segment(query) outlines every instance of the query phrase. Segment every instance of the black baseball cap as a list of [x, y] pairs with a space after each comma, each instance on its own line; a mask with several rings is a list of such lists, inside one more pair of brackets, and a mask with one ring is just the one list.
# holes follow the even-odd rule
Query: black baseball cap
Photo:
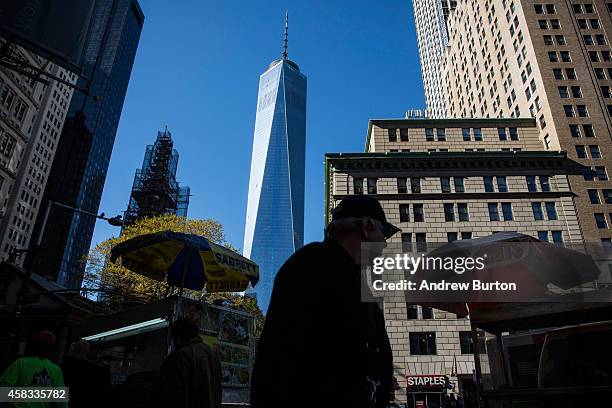
[[378, 221], [382, 224], [385, 238], [388, 238], [401, 230], [387, 221], [384, 211], [378, 200], [373, 197], [365, 195], [352, 195], [345, 198], [333, 209], [332, 216], [332, 222], [337, 220], [354, 217], [355, 218], [364, 217], [368, 217]]

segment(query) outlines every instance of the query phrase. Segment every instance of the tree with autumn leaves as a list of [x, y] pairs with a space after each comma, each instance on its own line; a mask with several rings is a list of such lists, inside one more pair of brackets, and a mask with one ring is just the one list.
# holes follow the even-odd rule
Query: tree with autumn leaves
[[[168, 286], [166, 282], [160, 282], [139, 274], [134, 273], [121, 265], [110, 261], [110, 252], [114, 246], [136, 236], [169, 230], [176, 232], [192, 234], [203, 236], [215, 243], [225, 246], [235, 251], [233, 247], [226, 241], [222, 225], [216, 221], [209, 219], [192, 219], [169, 214], [154, 217], [141, 219], [133, 224], [125, 227], [119, 236], [110, 238], [97, 244], [89, 253], [86, 258], [86, 264], [83, 282], [85, 287], [95, 289], [95, 293], [99, 293], [98, 299], [110, 311], [120, 310], [126, 303], [146, 303], [163, 298], [168, 292]], [[255, 315], [257, 322], [257, 332], [261, 330], [264, 317], [254, 298], [235, 293], [203, 293], [186, 290], [184, 295], [203, 301], [227, 304]]]

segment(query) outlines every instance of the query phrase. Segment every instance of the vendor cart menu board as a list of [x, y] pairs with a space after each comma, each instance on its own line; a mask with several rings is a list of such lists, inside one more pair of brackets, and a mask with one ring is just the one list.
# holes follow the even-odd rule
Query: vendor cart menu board
[[250, 370], [252, 358], [252, 317], [225, 310], [209, 307], [203, 317], [201, 327], [205, 334], [202, 339], [210, 345], [219, 349], [222, 368], [222, 382], [224, 386], [233, 386], [248, 387], [250, 378]]

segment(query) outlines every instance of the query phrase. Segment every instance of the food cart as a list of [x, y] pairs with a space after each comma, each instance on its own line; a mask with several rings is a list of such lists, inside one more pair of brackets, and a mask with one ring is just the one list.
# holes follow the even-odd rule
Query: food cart
[[161, 364], [172, 349], [169, 325], [177, 319], [187, 317], [198, 323], [202, 340], [219, 353], [222, 369], [223, 403], [248, 403], [250, 377], [254, 360], [255, 342], [255, 318], [251, 314], [228, 307], [213, 305], [178, 296], [172, 296], [152, 303], [129, 309], [113, 315], [98, 319], [75, 329], [73, 340], [83, 339], [89, 342], [98, 364], [107, 366], [110, 370], [113, 400], [129, 402], [131, 407], [148, 406], [151, 400]]

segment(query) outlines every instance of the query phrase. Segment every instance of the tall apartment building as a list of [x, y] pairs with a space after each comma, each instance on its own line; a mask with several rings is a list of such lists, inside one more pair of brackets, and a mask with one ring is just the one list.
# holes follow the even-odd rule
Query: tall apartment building
[[275, 276], [281, 265], [298, 249], [303, 245], [304, 233], [304, 198], [307, 78], [300, 70], [296, 63], [287, 58], [287, 21], [285, 27], [285, 48], [281, 59], [274, 60], [260, 77], [246, 216], [243, 254], [258, 263], [260, 270], [260, 279], [256, 288], [251, 291], [257, 295], [258, 304], [265, 313], [269, 303]]
[[444, 74], [448, 88], [449, 117], [532, 117], [536, 119], [540, 139], [547, 150], [565, 150], [568, 156], [583, 165], [582, 174], [570, 176], [571, 189], [577, 196], [575, 203], [582, 233], [586, 241], [612, 246], [612, 185], [608, 173], [612, 164], [611, 116], [612, 112], [612, 52], [610, 45], [612, 4], [601, 0], [569, 1], [498, 0], [494, 1], [462, 0], [448, 18], [449, 40], [445, 58]]
[[447, 116], [447, 105], [446, 88], [442, 70], [444, 54], [448, 44], [447, 21], [450, 11], [456, 7], [457, 1], [453, 0], [413, 0], [413, 7], [415, 18], [417, 38], [420, 57], [422, 74], [427, 110], [430, 117], [437, 118], [443, 118]]
[[[380, 201], [389, 221], [403, 230], [388, 241], [398, 247], [445, 243], [450, 241], [488, 236], [496, 232], [513, 231], [527, 234], [551, 242], [581, 242], [582, 238], [569, 180], [570, 175], [580, 171], [580, 165], [568, 158], [565, 152], [545, 151], [539, 139], [540, 130], [532, 118], [508, 119], [413, 119], [370, 120], [365, 153], [326, 154], [326, 223], [335, 206], [345, 197], [352, 194], [371, 194]], [[409, 407], [419, 406], [416, 402], [440, 402], [443, 387], [409, 387], [403, 376], [448, 377], [454, 393], [460, 393], [469, 399], [474, 387], [472, 376], [474, 365], [469, 321], [447, 312], [411, 304], [409, 297], [401, 295], [384, 299], [384, 311], [394, 356], [394, 372], [400, 386], [395, 399], [407, 403]]]
[[[44, 196], [44, 202], [51, 200], [94, 213], [98, 211], [116, 134], [144, 20], [144, 16], [137, 0], [100, 0], [95, 3], [91, 32], [86, 48], [83, 78], [79, 79], [78, 86], [91, 90], [90, 94], [76, 93], [72, 99], [67, 117], [61, 133], [61, 141], [53, 164]], [[90, 216], [74, 212], [55, 206], [52, 210], [42, 242], [46, 256], [40, 257], [34, 272], [54, 277], [59, 284], [65, 287], [76, 288], [80, 287], [85, 266], [83, 260], [90, 246], [96, 219]], [[40, 228], [42, 221], [40, 216], [36, 223], [36, 228]]]
[[[0, 254], [0, 258], [8, 258], [11, 251], [29, 248], [33, 232], [33, 226], [41, 207], [42, 197], [58, 144], [59, 137], [73, 92], [72, 88], [53, 80], [46, 85], [27, 76], [4, 67], [0, 67]], [[8, 45], [4, 40], [0, 40], [0, 48], [8, 47], [6, 50], [8, 57], [24, 62], [39, 69], [44, 68], [45, 72], [72, 83], [76, 82], [76, 75], [52, 63], [47, 65], [45, 60], [30, 52], [13, 44]], [[21, 266], [25, 256], [19, 256], [15, 261]]]

